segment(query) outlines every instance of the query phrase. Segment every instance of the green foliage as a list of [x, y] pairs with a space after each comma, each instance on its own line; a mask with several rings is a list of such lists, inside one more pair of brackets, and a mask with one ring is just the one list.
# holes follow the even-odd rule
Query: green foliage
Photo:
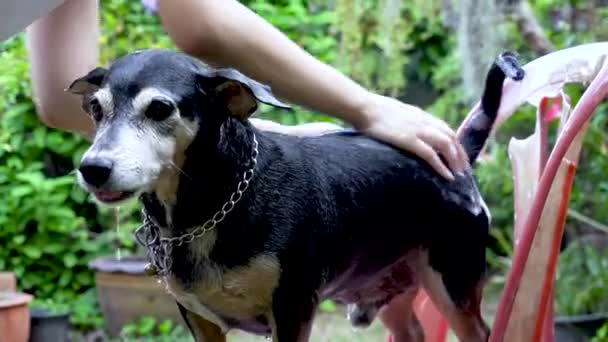
[[[0, 268], [14, 271], [18, 279], [18, 286], [24, 291], [31, 293], [43, 303], [57, 305], [69, 303], [72, 310], [72, 324], [84, 329], [101, 326], [101, 319], [96, 306], [95, 292], [90, 290], [94, 284], [93, 274], [88, 268], [89, 261], [96, 257], [113, 253], [117, 243], [129, 253], [135, 246], [129, 233], [139, 220], [135, 205], [130, 205], [121, 211], [121, 225], [123, 232], [118, 234], [112, 230], [114, 222], [112, 213], [96, 206], [76, 184], [73, 170], [88, 143], [76, 135], [48, 128], [41, 124], [35, 113], [29, 78], [29, 67], [22, 34], [0, 44], [0, 177], [0, 192], [4, 195], [0, 205], [0, 245], [9, 247], [0, 249]], [[152, 47], [172, 47], [168, 38], [163, 32], [156, 17], [145, 14], [137, 1], [114, 0], [105, 2], [102, 7], [101, 57], [104, 64], [134, 49]]]
[[95, 288], [92, 287], [87, 289], [83, 292], [79, 293], [75, 300], [69, 302], [69, 307], [71, 311], [71, 323], [73, 328], [81, 331], [85, 331], [93, 329], [98, 329], [104, 327], [104, 321], [99, 310], [97, 299], [97, 294]]
[[119, 0], [112, 0], [101, 3], [101, 17], [100, 58], [102, 63], [106, 64], [121, 56], [139, 49], [156, 48], [163, 48], [174, 49], [174, 45], [160, 24], [158, 17], [146, 13], [139, 1]]
[[[336, 13], [330, 10], [325, 1], [284, 0], [271, 2], [264, 0], [248, 0], [242, 2], [287, 35], [290, 39], [320, 60], [326, 63], [332, 64], [336, 58], [337, 41], [335, 35], [332, 35], [332, 25], [336, 18]], [[340, 122], [339, 120], [294, 106], [294, 111], [289, 113], [285, 111], [276, 109], [270, 106], [262, 105], [257, 116], [286, 124], [299, 124], [314, 121]]]
[[563, 315], [575, 315], [595, 313], [608, 313], [608, 296], [606, 292], [608, 285], [608, 252], [589, 245], [582, 240], [576, 240], [559, 257], [555, 288], [556, 298], [555, 302], [556, 312]]
[[86, 196], [76, 188], [73, 177], [70, 173], [74, 161], [82, 153], [83, 141], [74, 135], [45, 128], [39, 123], [32, 104], [27, 64], [21, 36], [4, 43], [0, 59], [0, 114], [2, 118], [0, 122], [0, 192], [4, 195], [0, 205], [0, 245], [9, 247], [0, 249], [0, 268], [15, 271], [20, 288], [33, 294], [38, 298], [52, 298], [65, 301], [73, 300], [80, 291], [93, 285], [92, 274], [88, 272], [87, 262], [95, 256], [108, 251], [107, 242], [101, 237], [95, 239], [92, 231], [87, 228], [95, 225], [94, 216], [82, 217], [81, 213], [96, 213], [95, 207], [87, 201]]
[[142, 342], [152, 341], [157, 342], [181, 342], [192, 341], [192, 337], [190, 336], [190, 332], [179, 325], [175, 325], [172, 321], [166, 320], [159, 322], [154, 318], [149, 316], [145, 316], [136, 321], [125, 325], [124, 325], [120, 334], [120, 341], [125, 342], [137, 341]]
[[608, 322], [605, 322], [598, 330], [595, 335], [591, 340], [591, 342], [603, 342], [608, 341]]
[[343, 0], [337, 2], [337, 25], [341, 33], [341, 61], [338, 65], [347, 73], [367, 87], [396, 95], [405, 85], [405, 79], [403, 73], [404, 66], [407, 61], [404, 52], [411, 45], [410, 34], [414, 27], [410, 21], [403, 19], [410, 16], [408, 9], [412, 7], [403, 2], [377, 1], [362, 2]]
[[41, 309], [50, 314], [55, 315], [61, 315], [69, 313], [71, 309], [69, 305], [65, 303], [58, 302], [52, 299], [41, 300], [34, 298], [33, 302], [31, 303], [30, 307], [33, 308]]
[[319, 309], [323, 312], [329, 313], [334, 312], [337, 310], [337, 306], [336, 303], [330, 300], [324, 300], [326, 301], [322, 301], [319, 306]]

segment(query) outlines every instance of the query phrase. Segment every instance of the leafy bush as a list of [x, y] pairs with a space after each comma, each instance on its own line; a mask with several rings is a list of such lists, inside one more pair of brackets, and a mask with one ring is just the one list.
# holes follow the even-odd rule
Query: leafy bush
[[78, 293], [92, 285], [93, 279], [86, 262], [97, 255], [108, 252], [110, 244], [103, 236], [96, 236], [100, 229], [95, 220], [97, 213], [95, 206], [88, 202], [84, 193], [77, 191], [72, 173], [73, 162], [82, 151], [83, 140], [70, 134], [45, 128], [38, 122], [32, 102], [22, 37], [17, 37], [4, 44], [0, 58], [0, 112], [0, 192], [4, 195], [0, 205], [0, 245], [7, 247], [0, 249], [0, 268], [14, 271], [18, 279], [19, 288], [32, 293], [38, 298], [55, 298], [62, 301], [74, 300]]
[[556, 313], [563, 315], [575, 315], [599, 313], [608, 313], [608, 295], [606, 289], [608, 285], [608, 250], [593, 247], [581, 239], [572, 243], [560, 256], [558, 260], [557, 279], [555, 286], [556, 299], [555, 303]]
[[[0, 44], [0, 174], [0, 192], [4, 195], [0, 205], [0, 247], [0, 268], [15, 271], [20, 288], [40, 299], [52, 299], [61, 303], [69, 303], [73, 310], [73, 323], [84, 328], [100, 325], [94, 293], [88, 290], [94, 285], [93, 273], [88, 269], [88, 262], [96, 257], [113, 253], [117, 237], [112, 229], [114, 220], [109, 211], [97, 207], [76, 184], [73, 170], [87, 146], [87, 142], [76, 135], [44, 127], [37, 118], [32, 100], [29, 67], [22, 34]], [[136, 48], [157, 47], [171, 47], [167, 36], [163, 34], [156, 17], [145, 14], [137, 1], [114, 0], [103, 3], [102, 20], [101, 54], [103, 64]], [[135, 206], [129, 206], [120, 215], [127, 234], [139, 219]], [[134, 245], [131, 238], [122, 233], [120, 245], [130, 251]]]
[[605, 322], [598, 330], [596, 333], [596, 334], [591, 340], [591, 342], [600, 342], [607, 341], [608, 339], [608, 322]]
[[134, 322], [129, 323], [123, 326], [120, 336], [120, 341], [127, 342], [133, 341], [176, 342], [188, 342], [193, 341], [189, 331], [179, 325], [174, 324], [171, 320], [167, 320], [160, 322], [149, 316], [145, 316]]

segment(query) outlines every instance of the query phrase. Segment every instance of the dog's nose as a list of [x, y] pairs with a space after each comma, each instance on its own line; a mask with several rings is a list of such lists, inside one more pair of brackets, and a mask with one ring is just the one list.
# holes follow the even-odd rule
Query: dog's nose
[[86, 182], [94, 186], [100, 186], [107, 182], [111, 173], [113, 164], [111, 160], [98, 158], [92, 159], [85, 159], [79, 167], [79, 171]]

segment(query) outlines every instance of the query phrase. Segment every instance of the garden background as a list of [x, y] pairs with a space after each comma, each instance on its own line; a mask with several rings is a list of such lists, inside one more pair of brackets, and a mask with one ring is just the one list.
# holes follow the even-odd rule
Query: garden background
[[[505, 49], [518, 51], [524, 63], [554, 50], [596, 41], [608, 40], [608, 1], [548, 0], [531, 1], [505, 0], [454, 0], [450, 1], [348, 0], [248, 0], [243, 2], [280, 29], [306, 50], [323, 61], [331, 64], [371, 89], [423, 107], [456, 128], [479, 96], [486, 69], [497, 54]], [[19, 289], [35, 296], [37, 305], [70, 308], [73, 329], [83, 335], [105, 329], [97, 301], [94, 276], [87, 264], [96, 257], [114, 254], [119, 248], [123, 255], [137, 252], [131, 233], [141, 220], [136, 203], [120, 208], [118, 230], [113, 212], [99, 207], [75, 184], [74, 168], [87, 145], [86, 141], [72, 134], [45, 127], [37, 118], [33, 103], [23, 34], [0, 44], [0, 240], [0, 269], [15, 272]], [[562, 315], [608, 311], [608, 135], [608, 105], [598, 107], [587, 133], [571, 199], [562, 254], [557, 274], [556, 311]], [[523, 108], [509, 121], [491, 142], [476, 171], [482, 191], [493, 214], [492, 245], [489, 251], [489, 263], [494, 275], [487, 291], [491, 299], [500, 289], [512, 250], [513, 211], [511, 168], [505, 146], [511, 136], [525, 137], [534, 129], [535, 112], [530, 108]], [[103, 65], [130, 51], [145, 48], [175, 48], [155, 15], [147, 11], [139, 1], [104, 0], [101, 5], [102, 36], [99, 41]], [[317, 121], [335, 121], [325, 116], [298, 108], [291, 114], [264, 107], [258, 116], [289, 124]], [[320, 341], [353, 340], [344, 320], [332, 319], [319, 324], [315, 337]], [[140, 336], [159, 331], [169, 340], [174, 340], [170, 325], [144, 319], [125, 328], [125, 336]], [[341, 308], [325, 302], [322, 310], [331, 317], [341, 314]], [[376, 324], [367, 336], [383, 336]], [[582, 89], [570, 88], [569, 93], [575, 99]]]

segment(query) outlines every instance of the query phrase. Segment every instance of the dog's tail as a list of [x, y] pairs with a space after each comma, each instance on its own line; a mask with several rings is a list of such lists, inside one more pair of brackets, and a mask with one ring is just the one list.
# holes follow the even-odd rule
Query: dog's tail
[[511, 52], [504, 52], [495, 60], [487, 74], [485, 86], [482, 97], [480, 110], [471, 118], [463, 129], [460, 141], [464, 148], [472, 166], [485, 144], [496, 120], [502, 97], [503, 83], [506, 77], [519, 81], [524, 78], [525, 72], [518, 63], [516, 55]]

